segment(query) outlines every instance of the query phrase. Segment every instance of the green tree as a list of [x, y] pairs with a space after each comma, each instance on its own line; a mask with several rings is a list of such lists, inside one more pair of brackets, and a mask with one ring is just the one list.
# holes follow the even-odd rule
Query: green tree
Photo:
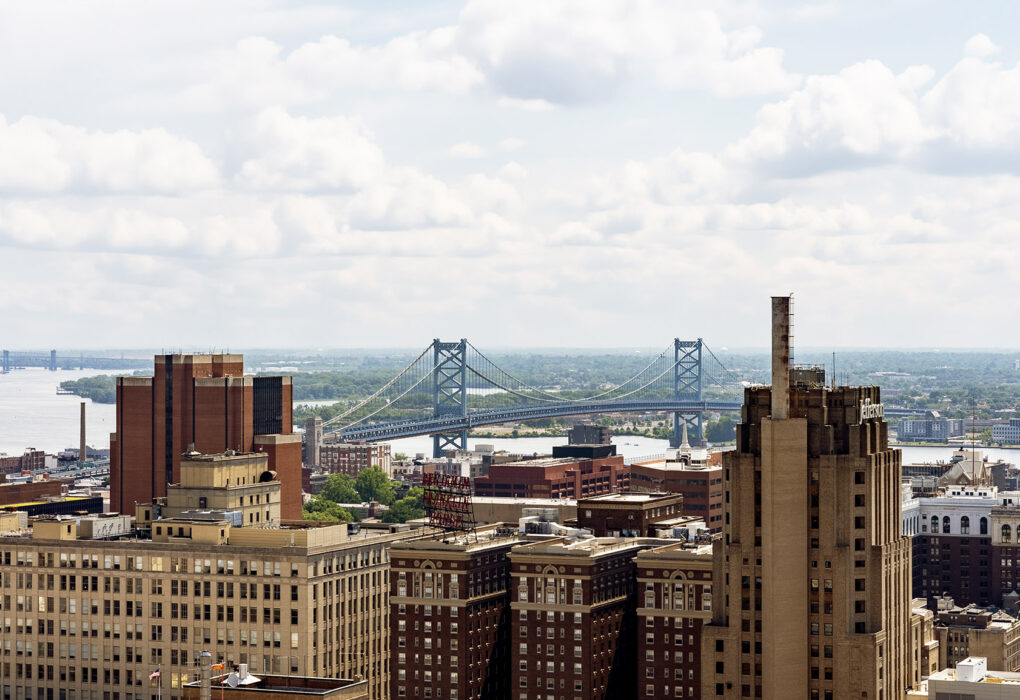
[[979, 441], [984, 444], [991, 444], [993, 440], [993, 432], [991, 428], [988, 428], [981, 431], [978, 436]]
[[383, 470], [378, 467], [369, 467], [359, 473], [354, 483], [355, 488], [364, 501], [377, 501], [385, 505], [391, 505], [395, 499], [395, 491], [393, 485]]
[[398, 461], [406, 461], [409, 457], [404, 453], [398, 452], [393, 455], [393, 460]]
[[735, 440], [735, 425], [732, 418], [723, 414], [718, 421], [709, 423], [706, 428], [705, 432], [705, 436], [708, 441], [714, 443], [718, 443], [727, 442]]
[[350, 477], [345, 474], [331, 474], [327, 479], [326, 483], [320, 495], [321, 498], [337, 503], [358, 503], [362, 502], [359, 492], [355, 487]]
[[325, 499], [320, 496], [309, 501], [303, 508], [303, 519], [307, 520], [333, 522], [354, 522], [356, 519], [353, 513], [341, 507], [338, 503]]

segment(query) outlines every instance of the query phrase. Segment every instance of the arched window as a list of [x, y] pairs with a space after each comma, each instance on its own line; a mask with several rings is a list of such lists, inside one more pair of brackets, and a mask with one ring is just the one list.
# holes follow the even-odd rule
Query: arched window
[[969, 534], [969, 516], [962, 516], [960, 522], [960, 534]]
[[951, 531], [950, 524], [950, 520], [949, 516], [943, 516], [943, 527], [942, 532], [945, 534], [949, 534]]
[[931, 516], [931, 534], [937, 534], [939, 530], [939, 521], [937, 516]]
[[988, 521], [986, 517], [981, 517], [979, 525], [981, 535], [988, 535]]
[[1011, 529], [1009, 524], [1003, 524], [1001, 533], [1002, 541], [1007, 543], [1011, 541]]

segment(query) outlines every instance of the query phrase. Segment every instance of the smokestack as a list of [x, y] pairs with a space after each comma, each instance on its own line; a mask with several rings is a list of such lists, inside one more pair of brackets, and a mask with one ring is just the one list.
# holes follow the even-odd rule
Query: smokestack
[[791, 353], [792, 347], [791, 322], [792, 309], [792, 296], [772, 297], [772, 395], [771, 416], [773, 420], [785, 420], [788, 416]]
[[80, 407], [80, 439], [79, 464], [83, 464], [86, 459], [86, 402], [82, 401]]
[[199, 656], [200, 674], [200, 700], [211, 700], [211, 653], [208, 651], [202, 651]]

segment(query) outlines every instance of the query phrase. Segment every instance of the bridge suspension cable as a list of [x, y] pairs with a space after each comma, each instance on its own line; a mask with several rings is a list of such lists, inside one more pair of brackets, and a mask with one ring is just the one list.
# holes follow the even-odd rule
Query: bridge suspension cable
[[[411, 386], [393, 399], [388, 401], [374, 411], [358, 419], [344, 425], [342, 430], [358, 424], [377, 414], [408, 394], [419, 386], [428, 379], [435, 373], [436, 367], [434, 366]], [[336, 418], [330, 420], [331, 424]], [[349, 412], [344, 415], [349, 415]]]
[[[547, 396], [549, 401], [568, 402], [570, 400], [531, 386], [502, 369], [469, 342], [468, 346], [483, 360], [490, 365], [498, 372], [515, 382], [522, 387], [533, 392]], [[511, 393], [516, 393], [485, 375], [481, 373], [469, 365], [469, 367], [476, 375], [494, 385], [495, 386]], [[521, 394], [516, 394], [528, 398], [539, 398], [531, 396], [525, 396]]]
[[[391, 387], [411, 370], [418, 362], [424, 358], [433, 347], [431, 343], [421, 354], [397, 375], [377, 391], [349, 410], [324, 422], [323, 427], [332, 425], [342, 420], [346, 417], [359, 410], [382, 394]], [[414, 386], [417, 386], [422, 382], [418, 381]], [[429, 376], [434, 371], [434, 367], [429, 373]], [[409, 392], [404, 392], [402, 396]]]
[[[657, 362], [663, 358], [672, 346], [666, 348], [646, 366], [633, 376], [625, 381], [615, 386], [604, 392], [580, 399], [576, 401], [592, 401], [608, 395], [618, 390], [627, 385], [641, 376]], [[667, 372], [677, 365], [675, 361], [664, 373], [655, 378], [657, 379], [661, 378]], [[647, 384], [625, 395], [629, 395], [648, 386]]]

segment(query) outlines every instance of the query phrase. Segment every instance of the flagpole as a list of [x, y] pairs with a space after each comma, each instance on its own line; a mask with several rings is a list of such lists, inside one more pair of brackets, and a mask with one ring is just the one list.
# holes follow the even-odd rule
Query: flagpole
[[157, 678], [157, 696], [158, 700], [161, 700], [161, 678], [162, 680], [161, 673]]

